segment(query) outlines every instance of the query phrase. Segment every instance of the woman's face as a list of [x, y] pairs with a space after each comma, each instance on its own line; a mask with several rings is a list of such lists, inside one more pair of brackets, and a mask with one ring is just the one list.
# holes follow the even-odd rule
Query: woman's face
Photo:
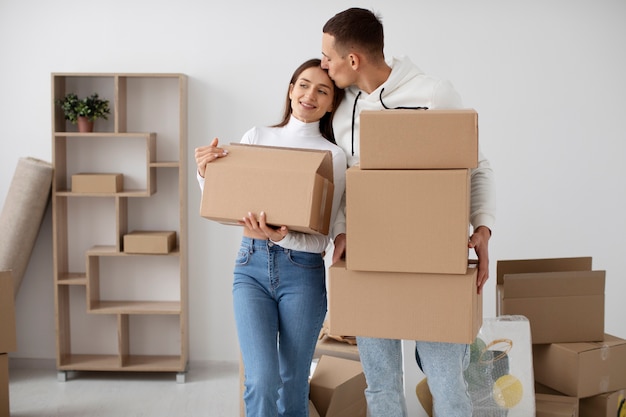
[[333, 94], [334, 94], [333, 85], [331, 80], [325, 71], [318, 67], [310, 67], [302, 72], [294, 83], [290, 87], [289, 97], [291, 102], [292, 115], [299, 120], [307, 123], [319, 121], [326, 113], [332, 110]]

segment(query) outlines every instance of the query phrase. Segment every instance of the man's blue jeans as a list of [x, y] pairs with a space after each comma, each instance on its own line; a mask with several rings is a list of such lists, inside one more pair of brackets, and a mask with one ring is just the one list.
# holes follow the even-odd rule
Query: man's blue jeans
[[247, 417], [308, 417], [309, 376], [311, 363], [317, 340], [326, 312], [327, 304], [325, 282], [325, 265], [321, 254], [288, 250], [268, 241], [251, 239], [243, 237], [234, 271], [233, 296], [235, 317], [240, 347], [245, 370], [245, 388], [244, 399]]
[[[469, 363], [469, 345], [416, 341], [416, 348], [419, 355], [422, 369], [427, 378], [428, 384], [433, 397], [433, 411], [435, 417], [472, 417], [472, 406], [463, 373]], [[403, 370], [401, 340], [358, 337], [357, 344], [367, 383], [366, 395], [369, 417], [407, 417], [407, 412], [403, 384]]]

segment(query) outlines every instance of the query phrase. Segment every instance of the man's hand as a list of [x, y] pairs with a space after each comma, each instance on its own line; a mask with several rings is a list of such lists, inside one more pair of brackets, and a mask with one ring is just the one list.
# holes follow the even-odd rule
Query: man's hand
[[484, 285], [489, 277], [489, 262], [488, 243], [491, 236], [491, 232], [486, 226], [480, 226], [474, 230], [474, 231], [468, 242], [468, 246], [470, 249], [474, 249], [478, 259], [478, 266], [477, 289], [478, 294], [480, 294]]
[[336, 263], [343, 258], [345, 258], [346, 242], [346, 233], [342, 233], [337, 235], [334, 241], [334, 250], [332, 260], [332, 264]]

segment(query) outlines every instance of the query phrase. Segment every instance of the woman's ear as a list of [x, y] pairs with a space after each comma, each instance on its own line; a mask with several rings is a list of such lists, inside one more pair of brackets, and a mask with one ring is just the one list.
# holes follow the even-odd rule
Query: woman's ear
[[289, 86], [289, 91], [288, 96], [291, 101], [292, 98], [292, 93], [294, 86], [294, 85], [292, 82]]

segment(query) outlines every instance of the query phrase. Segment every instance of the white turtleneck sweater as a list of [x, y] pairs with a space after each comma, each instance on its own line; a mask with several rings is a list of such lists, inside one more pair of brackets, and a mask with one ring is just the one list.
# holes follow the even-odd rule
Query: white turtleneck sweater
[[[336, 112], [333, 122], [334, 133], [337, 143], [346, 153], [349, 167], [359, 162], [359, 113], [364, 110], [385, 110], [380, 100], [382, 88], [382, 100], [389, 109], [401, 106], [424, 107], [431, 109], [454, 109], [463, 107], [461, 97], [450, 82], [429, 76], [424, 73], [408, 59], [409, 58], [394, 58], [390, 64], [392, 70], [387, 80], [369, 95], [355, 86], [347, 87], [345, 97]], [[483, 155], [479, 148], [479, 162], [477, 168], [471, 170], [471, 197], [470, 220], [472, 227], [485, 226], [492, 230], [495, 220], [495, 179], [488, 160]], [[345, 233], [345, 200], [333, 226], [333, 237], [340, 233]], [[351, 139], [354, 130], [354, 143]]]
[[[319, 122], [305, 123], [292, 116], [288, 124], [283, 127], [254, 127], [245, 133], [240, 142], [245, 144], [249, 144], [307, 149], [328, 150], [332, 152], [334, 192], [330, 224], [334, 225], [340, 206], [340, 202], [345, 190], [345, 173], [347, 166], [346, 156], [341, 148], [325, 139], [319, 131]], [[287, 249], [316, 253], [321, 253], [325, 251], [330, 241], [330, 237], [325, 235], [308, 234], [290, 231], [283, 239], [275, 243]], [[204, 179], [198, 174], [197, 176], [201, 191], [204, 187]]]

